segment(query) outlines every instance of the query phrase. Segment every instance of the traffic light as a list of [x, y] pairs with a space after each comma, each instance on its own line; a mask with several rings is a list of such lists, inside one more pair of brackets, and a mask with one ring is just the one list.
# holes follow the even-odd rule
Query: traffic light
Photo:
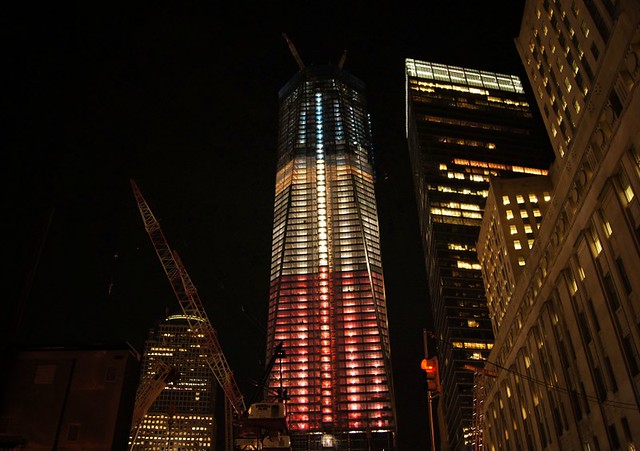
[[429, 392], [440, 392], [440, 385], [439, 372], [438, 361], [437, 357], [433, 357], [429, 359], [423, 359], [421, 363], [421, 368], [426, 372], [427, 376], [427, 387]]

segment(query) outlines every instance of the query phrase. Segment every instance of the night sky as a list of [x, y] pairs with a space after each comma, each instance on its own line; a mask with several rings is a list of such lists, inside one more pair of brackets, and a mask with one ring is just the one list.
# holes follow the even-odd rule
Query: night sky
[[378, 203], [398, 412], [400, 450], [426, 449], [427, 433], [426, 399], [419, 363], [422, 356], [422, 329], [430, 327], [426, 284], [404, 128], [404, 57], [525, 76], [512, 40], [518, 33], [524, 1], [422, 1], [408, 2], [234, 2], [221, 7], [219, 2], [112, 3], [83, 2], [73, 6], [58, 4], [14, 6], [3, 11], [3, 77], [2, 248], [5, 258], [2, 303], [8, 307], [1, 323], [4, 340], [22, 344], [53, 344], [128, 341], [140, 352], [149, 329], [178, 305], [146, 235], [128, 181], [135, 179], [198, 288], [230, 364], [247, 398], [253, 391], [252, 381], [260, 378], [264, 354], [276, 157], [278, 91], [298, 69], [280, 33], [287, 32], [306, 64], [337, 62], [345, 48], [348, 52], [345, 69], [365, 82], [372, 120], [375, 149]]

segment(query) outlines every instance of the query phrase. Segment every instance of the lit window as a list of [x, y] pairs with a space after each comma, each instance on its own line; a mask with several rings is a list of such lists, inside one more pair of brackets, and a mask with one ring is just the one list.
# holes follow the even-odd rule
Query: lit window
[[510, 228], [510, 234], [512, 235], [517, 234], [517, 229], [516, 225], [511, 225]]
[[528, 242], [529, 249], [531, 249], [532, 248], [534, 243], [534, 239], [529, 239]]
[[520, 240], [514, 240], [513, 244], [515, 249], [518, 250], [522, 249], [522, 246]]
[[520, 213], [521, 218], [528, 218], [528, 212], [525, 210], [521, 210]]
[[597, 256], [601, 253], [602, 249], [602, 246], [596, 231], [593, 227], [590, 230], [593, 246], [592, 250], [593, 250], [595, 256]]
[[571, 92], [572, 86], [568, 78], [569, 77], [565, 77], [564, 82], [566, 88], [568, 92]]
[[634, 197], [634, 192], [627, 175], [625, 171], [621, 170], [618, 177], [621, 186], [622, 192], [627, 203], [631, 201]]
[[640, 154], [635, 147], [632, 147], [630, 151], [631, 151], [633, 158], [635, 162], [635, 169], [638, 175], [640, 175]]
[[533, 208], [533, 213], [534, 217], [540, 217], [541, 215], [541, 211], [539, 209], [535, 208], [534, 210]]
[[514, 217], [513, 211], [511, 210], [506, 210], [506, 215], [507, 219], [513, 219]]
[[577, 283], [572, 273], [570, 273], [568, 274], [569, 282], [569, 290], [572, 296], [573, 295], [578, 291], [578, 289]]
[[468, 327], [475, 328], [481, 327], [478, 321], [474, 320], [468, 320], [467, 323], [468, 323]]
[[549, 192], [544, 192], [543, 197], [544, 195], [544, 200], [547, 202], [551, 200], [551, 196]]
[[505, 197], [504, 195], [502, 199], [503, 201], [503, 205], [507, 205], [511, 203], [510, 202], [509, 196], [505, 195]]
[[586, 278], [584, 269], [580, 266], [578, 266], [578, 273], [581, 281], [584, 281], [585, 278], [585, 276]]
[[532, 229], [531, 225], [527, 224], [526, 223], [524, 227], [525, 233], [527, 233], [528, 234], [533, 232]]
[[520, 204], [524, 203], [524, 197], [521, 195], [517, 195], [516, 198], [518, 204]]
[[581, 29], [585, 37], [588, 37], [590, 31], [585, 21], [583, 21], [581, 25]]
[[461, 261], [457, 261], [457, 267], [459, 268], [466, 269], [481, 270], [481, 265], [478, 263], [473, 263]]
[[537, 203], [538, 201], [538, 199], [536, 195], [534, 194], [529, 194], [529, 201], [533, 203]]
[[608, 239], [612, 234], [612, 229], [610, 224], [609, 221], [603, 218], [603, 227], [605, 234], [607, 237]]
[[518, 258], [518, 262], [519, 266], [525, 266], [525, 260], [523, 256], [519, 256]]
[[576, 113], [580, 113], [581, 109], [580, 104], [578, 101], [579, 100], [574, 100], [574, 101], [573, 105], [576, 112]]

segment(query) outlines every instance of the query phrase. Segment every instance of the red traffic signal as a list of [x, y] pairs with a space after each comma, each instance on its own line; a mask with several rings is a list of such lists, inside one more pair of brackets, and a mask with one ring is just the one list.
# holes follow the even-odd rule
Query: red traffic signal
[[425, 371], [427, 375], [427, 385], [428, 391], [433, 392], [440, 392], [440, 385], [439, 372], [438, 361], [437, 357], [433, 357], [429, 359], [423, 359], [421, 363], [421, 369]]

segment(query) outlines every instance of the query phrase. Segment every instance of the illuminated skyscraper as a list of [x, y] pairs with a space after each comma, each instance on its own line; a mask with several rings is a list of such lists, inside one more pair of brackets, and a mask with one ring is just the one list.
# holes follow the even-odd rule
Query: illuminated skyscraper
[[290, 397], [288, 401], [289, 421], [294, 449], [317, 449], [332, 442], [341, 449], [368, 450], [394, 449], [395, 416], [388, 327], [372, 162], [370, 122], [365, 106], [362, 82], [336, 67], [308, 67], [300, 70], [280, 92], [279, 139], [275, 197], [267, 352], [269, 356], [278, 342], [283, 341], [286, 357], [272, 374], [269, 384], [271, 389], [286, 388]]
[[141, 425], [135, 446], [135, 450], [180, 449], [212, 449], [214, 441], [215, 423], [214, 410], [216, 382], [206, 362], [199, 344], [190, 329], [186, 318], [182, 315], [170, 316], [151, 332], [146, 342], [142, 363], [142, 379], [153, 373], [159, 360], [176, 368], [180, 374], [179, 380], [167, 385], [160, 395], [151, 406]]
[[521, 176], [528, 174], [545, 175], [550, 159], [542, 134], [538, 132], [520, 81], [518, 77], [407, 59], [406, 63], [407, 91], [407, 135], [416, 194], [434, 324], [443, 393], [438, 403], [440, 415], [440, 438], [444, 448], [461, 449], [470, 446], [472, 437], [473, 372], [463, 369], [464, 365], [482, 366], [493, 345], [493, 333], [488, 313], [476, 248], [490, 177]]

